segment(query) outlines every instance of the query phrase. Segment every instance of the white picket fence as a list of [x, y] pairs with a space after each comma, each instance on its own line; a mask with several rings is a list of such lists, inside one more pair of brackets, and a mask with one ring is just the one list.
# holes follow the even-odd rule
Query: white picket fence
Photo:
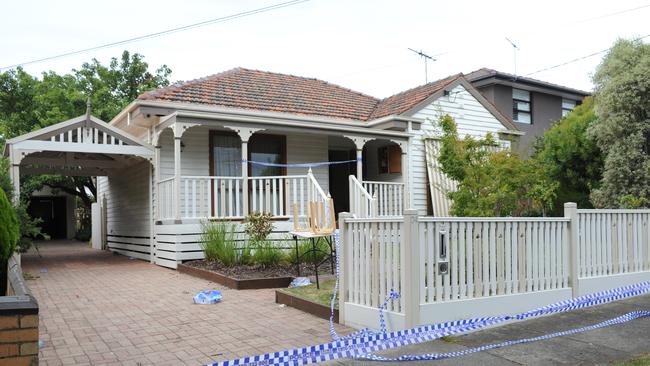
[[392, 328], [397, 329], [451, 320], [523, 311], [572, 297], [650, 279], [650, 210], [577, 210], [574, 204], [566, 204], [564, 218], [490, 218], [424, 217], [409, 209], [403, 217], [355, 218], [348, 214], [340, 215], [342, 269], [341, 273], [340, 318], [345, 324], [356, 327], [378, 327], [378, 308], [392, 288], [401, 293], [401, 298], [389, 305], [386, 315]]

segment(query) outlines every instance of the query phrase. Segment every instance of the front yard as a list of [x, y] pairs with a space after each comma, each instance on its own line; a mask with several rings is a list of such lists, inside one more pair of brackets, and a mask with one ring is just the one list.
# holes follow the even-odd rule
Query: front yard
[[[283, 307], [274, 303], [274, 290], [231, 290], [222, 286], [139, 260], [131, 260], [127, 257], [90, 249], [83, 243], [67, 241], [40, 244], [41, 258], [31, 253], [23, 256], [24, 271], [33, 277], [27, 282], [40, 304], [40, 339], [44, 342], [40, 352], [41, 365], [140, 365], [144, 364], [171, 365], [195, 365], [330, 341], [327, 321], [289, 307]], [[215, 305], [194, 305], [191, 298], [197, 291], [218, 288], [223, 294], [223, 301]], [[346, 333], [346, 327], [336, 327], [339, 332]]]

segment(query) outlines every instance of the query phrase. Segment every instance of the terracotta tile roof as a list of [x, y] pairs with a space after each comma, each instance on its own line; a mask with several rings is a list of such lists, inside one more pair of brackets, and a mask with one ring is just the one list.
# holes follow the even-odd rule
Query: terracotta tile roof
[[443, 79], [419, 86], [399, 93], [381, 100], [371, 115], [370, 119], [374, 119], [384, 117], [390, 115], [398, 115], [408, 111], [413, 108], [433, 94], [441, 90], [458, 79], [463, 74], [456, 74]]
[[211, 105], [235, 108], [321, 116], [344, 119], [365, 121], [390, 115], [403, 113], [414, 107], [432, 94], [440, 90], [460, 76], [456, 75], [414, 88], [383, 99], [376, 98], [317, 79], [241, 68], [236, 68], [231, 70], [203, 78], [181, 83], [168, 87], [144, 93], [137, 99], [144, 100], [156, 100]]
[[236, 68], [225, 72], [141, 94], [138, 99], [145, 100], [158, 100], [202, 104], [236, 108], [322, 116], [345, 119], [367, 120], [378, 102], [376, 98], [317, 79], [240, 68]]

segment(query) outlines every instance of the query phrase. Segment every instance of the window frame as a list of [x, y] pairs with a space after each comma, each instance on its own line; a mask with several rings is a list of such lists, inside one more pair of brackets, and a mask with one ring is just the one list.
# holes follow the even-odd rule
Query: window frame
[[[561, 103], [561, 111], [562, 117], [564, 117], [574, 110], [578, 105], [578, 101], [576, 100], [566, 98], [562, 98]], [[565, 108], [565, 101], [573, 102], [573, 108], [569, 109], [567, 108]], [[568, 113], [564, 114], [565, 110]]]
[[[533, 118], [533, 108], [532, 93], [527, 90], [516, 88], [512, 88], [512, 98], [513, 104], [512, 117], [512, 121], [523, 124], [528, 124], [532, 125], [534, 123]], [[529, 114], [530, 118], [529, 122], [525, 122], [515, 119], [515, 115], [521, 113]], [[528, 94], [528, 100], [517, 98], [515, 96], [515, 91], [524, 92]], [[518, 108], [517, 102], [527, 103], [529, 106], [529, 111], [521, 110]]]

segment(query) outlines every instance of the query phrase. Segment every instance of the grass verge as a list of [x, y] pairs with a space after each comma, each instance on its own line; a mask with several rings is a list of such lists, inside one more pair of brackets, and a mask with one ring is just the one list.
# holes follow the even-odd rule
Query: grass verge
[[[317, 289], [315, 284], [313, 283], [307, 286], [292, 288], [281, 289], [280, 291], [320, 304], [327, 306], [330, 306], [331, 295], [334, 289], [335, 279], [330, 279], [332, 280], [320, 281], [320, 289]], [[337, 300], [334, 307], [338, 308], [338, 293], [337, 295]]]
[[650, 353], [646, 354], [630, 360], [616, 363], [613, 364], [613, 366], [650, 366]]

